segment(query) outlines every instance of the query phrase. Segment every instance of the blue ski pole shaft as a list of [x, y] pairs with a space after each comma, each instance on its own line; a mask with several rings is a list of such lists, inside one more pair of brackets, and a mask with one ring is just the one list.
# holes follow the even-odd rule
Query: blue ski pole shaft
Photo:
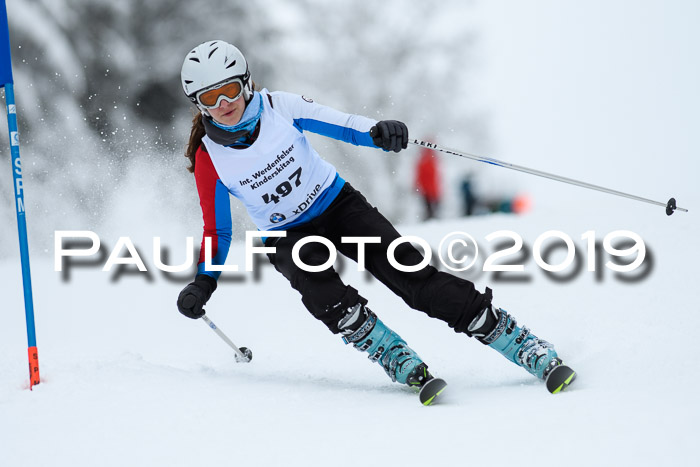
[[0, 0], [0, 87], [5, 87], [5, 95], [10, 143], [12, 169], [13, 173], [16, 214], [18, 227], [25, 307], [27, 332], [30, 380], [29, 388], [40, 382], [37, 347], [36, 341], [30, 267], [24, 204], [22, 170], [19, 149], [19, 138], [15, 100], [14, 96], [9, 28], [5, 0]]
[[11, 83], [4, 84], [10, 142], [12, 167], [14, 184], [15, 204], [19, 238], [26, 320], [28, 345], [30, 381], [30, 388], [40, 382], [38, 359], [35, 328], [31, 277], [24, 203], [22, 170], [19, 147], [19, 136], [13, 86]]
[[443, 147], [431, 142], [410, 138], [407, 143], [424, 147], [448, 154], [454, 155], [465, 158], [526, 173], [537, 176], [585, 188], [631, 199], [646, 203], [665, 207], [667, 215], [673, 214], [676, 210], [688, 213], [688, 209], [677, 207], [675, 197], [666, 202], [656, 201], [631, 194], [607, 188], [577, 180], [518, 165], [513, 164], [488, 157], [475, 155], [465, 152]]

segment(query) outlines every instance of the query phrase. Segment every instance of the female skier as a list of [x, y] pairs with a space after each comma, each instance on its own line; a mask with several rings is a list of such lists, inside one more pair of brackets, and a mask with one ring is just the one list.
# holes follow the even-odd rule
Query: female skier
[[[546, 380], [549, 391], [558, 392], [574, 379], [574, 371], [563, 365], [552, 345], [522, 328], [508, 312], [492, 305], [491, 289], [479, 293], [473, 283], [439, 271], [429, 265], [416, 272], [402, 272], [392, 267], [386, 257], [389, 244], [400, 236], [393, 225], [312, 148], [303, 131], [309, 131], [357, 145], [398, 152], [407, 147], [408, 131], [402, 121], [377, 121], [357, 115], [349, 115], [295, 94], [255, 90], [245, 57], [236, 47], [219, 39], [198, 45], [186, 55], [180, 74], [185, 95], [198, 107], [186, 152], [194, 174], [204, 219], [204, 238], [211, 238], [213, 265], [224, 265], [231, 239], [230, 194], [242, 201], [259, 231], [285, 231], [285, 237], [268, 236], [264, 246], [276, 248], [268, 259], [299, 293], [307, 310], [347, 343], [369, 354], [369, 359], [380, 364], [393, 381], [421, 388], [421, 401], [427, 406], [446, 384], [429, 373], [426, 365], [401, 337], [382, 322], [355, 288], [345, 284], [332, 266], [321, 272], [308, 272], [294, 264], [292, 252], [295, 243], [308, 236], [321, 236], [331, 241], [340, 253], [356, 261], [359, 247], [365, 247], [365, 268], [412, 307], [447, 323], [454, 331], [475, 337], [537, 377]], [[218, 272], [204, 270], [205, 252], [203, 239], [196, 278], [181, 291], [176, 304], [183, 315], [196, 320], [204, 315], [203, 307], [217, 287]], [[300, 249], [300, 260], [307, 265], [320, 265], [328, 261], [328, 248], [318, 243], [308, 243]], [[403, 265], [417, 265], [424, 259], [421, 253], [409, 243], [401, 243], [393, 256]], [[381, 237], [380, 243], [353, 244], [340, 242], [342, 237]]]

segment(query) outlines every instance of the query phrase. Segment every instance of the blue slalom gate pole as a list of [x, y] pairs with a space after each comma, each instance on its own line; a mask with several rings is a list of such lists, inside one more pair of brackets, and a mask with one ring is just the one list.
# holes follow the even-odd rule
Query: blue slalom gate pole
[[5, 0], [0, 0], [2, 4], [0, 15], [0, 87], [4, 87], [6, 104], [14, 187], [16, 213], [19, 238], [26, 321], [28, 345], [30, 388], [34, 385], [39, 384], [40, 380], [35, 328], [31, 279], [24, 201], [22, 172], [19, 148], [19, 135], [13, 85], [9, 31]]

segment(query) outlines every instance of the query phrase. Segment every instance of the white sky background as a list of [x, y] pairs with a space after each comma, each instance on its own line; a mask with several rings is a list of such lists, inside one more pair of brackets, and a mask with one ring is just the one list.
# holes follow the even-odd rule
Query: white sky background
[[[492, 157], [665, 202], [671, 196], [675, 196], [680, 206], [691, 209], [700, 202], [700, 191], [695, 186], [695, 177], [699, 174], [700, 84], [700, 3], [692, 1], [593, 1], [583, 2], [555, 0], [521, 2], [490, 0], [477, 2], [473, 20], [479, 31], [478, 93], [490, 115], [491, 145], [483, 150]], [[627, 209], [631, 202], [622, 199], [611, 201], [608, 195], [595, 193], [522, 174], [485, 166], [479, 169], [481, 182], [507, 183], [535, 195], [536, 206], [561, 205], [562, 198], [594, 205], [612, 201], [613, 208]], [[450, 144], [460, 149], [458, 135]]]

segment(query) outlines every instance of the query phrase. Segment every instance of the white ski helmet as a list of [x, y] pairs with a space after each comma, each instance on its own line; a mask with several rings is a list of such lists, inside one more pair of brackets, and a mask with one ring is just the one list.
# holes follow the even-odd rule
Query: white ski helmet
[[247, 62], [245, 58], [238, 48], [222, 40], [213, 40], [198, 45], [186, 55], [181, 71], [181, 82], [184, 92], [192, 102], [198, 105], [202, 111], [206, 111], [198, 103], [196, 98], [197, 92], [236, 77], [241, 79], [243, 86], [243, 97], [247, 103], [252, 96], [253, 92]]

